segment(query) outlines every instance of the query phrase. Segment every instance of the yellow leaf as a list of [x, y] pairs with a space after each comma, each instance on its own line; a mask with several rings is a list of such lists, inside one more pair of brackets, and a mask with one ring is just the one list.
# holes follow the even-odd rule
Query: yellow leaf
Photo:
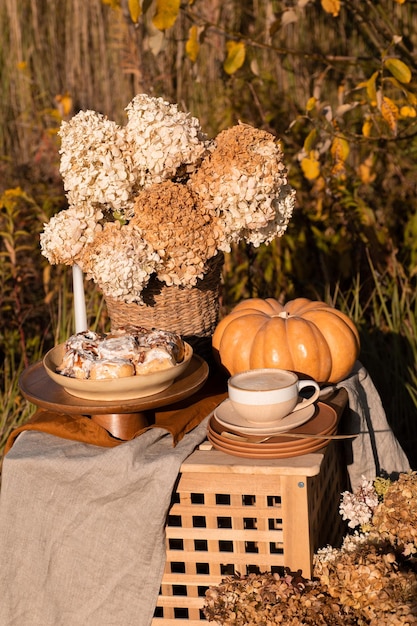
[[395, 104], [390, 98], [383, 96], [381, 100], [380, 107], [381, 114], [384, 120], [395, 135], [397, 129], [397, 122], [399, 115], [398, 107]]
[[336, 161], [332, 168], [331, 173], [335, 178], [337, 178], [345, 180], [346, 178], [346, 171], [345, 167], [344, 162], [340, 161]]
[[362, 133], [364, 137], [370, 137], [373, 124], [372, 120], [370, 118], [366, 118], [364, 122], [362, 128]]
[[367, 95], [369, 100], [372, 105], [375, 105], [377, 100], [376, 80], [379, 72], [375, 72], [366, 83], [366, 85]]
[[320, 174], [320, 166], [318, 161], [313, 156], [310, 158], [303, 158], [301, 161], [301, 166], [304, 176], [309, 180], [314, 180], [318, 178]]
[[138, 23], [139, 18], [142, 13], [142, 11], [141, 0], [128, 0], [128, 6], [130, 17], [133, 23]]
[[156, 0], [156, 12], [152, 20], [153, 25], [159, 30], [163, 31], [169, 29], [174, 25], [178, 15], [180, 7], [180, 0]]
[[316, 106], [316, 103], [317, 101], [315, 97], [310, 97], [306, 105], [306, 111], [309, 112], [313, 110]]
[[407, 102], [412, 106], [416, 106], [417, 104], [417, 97], [414, 93], [407, 91], [405, 91]]
[[339, 16], [340, 8], [340, 0], [321, 0], [321, 4], [323, 9], [328, 13], [329, 13], [335, 17]]
[[198, 29], [196, 25], [192, 25], [189, 31], [189, 37], [186, 43], [185, 49], [188, 56], [192, 62], [195, 62], [198, 56], [200, 45], [199, 47], [198, 34]]
[[223, 66], [226, 73], [230, 75], [234, 74], [237, 70], [241, 68], [244, 62], [245, 58], [245, 54], [246, 50], [243, 42], [228, 41], [226, 45], [227, 53], [227, 57], [225, 61]]
[[391, 73], [396, 79], [402, 83], [408, 83], [411, 81], [412, 75], [410, 68], [402, 61], [396, 58], [388, 58], [385, 62], [385, 66]]
[[411, 106], [402, 106], [400, 109], [400, 116], [403, 118], [413, 118], [417, 116], [417, 113], [415, 108]]
[[67, 92], [63, 94], [57, 94], [55, 98], [56, 105], [58, 110], [61, 117], [64, 118], [70, 115], [72, 111], [73, 105], [72, 96]]
[[317, 137], [317, 133], [316, 129], [312, 129], [306, 138], [304, 142], [303, 148], [307, 154], [310, 153], [316, 141]]
[[365, 160], [365, 161], [360, 164], [358, 170], [359, 178], [363, 184], [368, 184], [372, 183], [375, 179], [376, 175], [373, 171], [374, 159], [370, 154]]
[[331, 146], [330, 151], [333, 158], [336, 162], [344, 163], [349, 155], [350, 150], [348, 142], [342, 137], [337, 136], [334, 139]]

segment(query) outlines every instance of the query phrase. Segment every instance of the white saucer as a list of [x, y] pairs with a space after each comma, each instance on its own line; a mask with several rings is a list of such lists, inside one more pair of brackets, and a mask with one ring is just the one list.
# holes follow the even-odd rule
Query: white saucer
[[217, 421], [223, 426], [248, 435], [273, 435], [291, 430], [305, 423], [314, 416], [316, 408], [314, 403], [291, 413], [280, 421], [275, 424], [271, 424], [258, 427], [252, 424], [238, 414], [234, 409], [228, 397], [215, 409], [214, 414]]

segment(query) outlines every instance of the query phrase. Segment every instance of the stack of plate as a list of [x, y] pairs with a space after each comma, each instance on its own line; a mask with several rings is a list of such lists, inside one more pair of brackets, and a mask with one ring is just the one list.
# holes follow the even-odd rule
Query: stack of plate
[[317, 451], [328, 445], [329, 441], [326, 437], [336, 434], [338, 418], [336, 411], [329, 406], [321, 402], [292, 413], [275, 425], [258, 427], [248, 422], [234, 411], [231, 402], [227, 399], [218, 406], [209, 422], [208, 431], [208, 438], [214, 448], [236, 456], [261, 459], [288, 458], [302, 455]]

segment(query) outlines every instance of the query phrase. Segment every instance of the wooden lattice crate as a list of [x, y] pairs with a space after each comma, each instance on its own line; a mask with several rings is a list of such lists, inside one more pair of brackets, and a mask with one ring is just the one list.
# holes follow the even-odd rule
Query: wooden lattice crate
[[197, 450], [183, 463], [166, 529], [167, 562], [152, 626], [186, 623], [198, 625], [204, 620], [202, 609], [207, 588], [220, 582], [228, 574], [272, 571], [281, 572], [285, 566], [294, 571], [301, 570], [305, 577], [311, 577], [312, 557], [316, 549], [328, 544], [339, 545], [343, 535], [344, 527], [338, 510], [341, 492], [346, 488], [346, 469], [339, 441], [334, 441], [321, 452], [288, 459], [256, 460], [235, 457], [216, 450]]

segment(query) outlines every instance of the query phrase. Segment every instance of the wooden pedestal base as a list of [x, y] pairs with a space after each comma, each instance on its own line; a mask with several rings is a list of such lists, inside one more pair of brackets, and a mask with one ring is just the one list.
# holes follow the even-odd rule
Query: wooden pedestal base
[[144, 412], [139, 412], [135, 413], [124, 413], [96, 414], [90, 416], [92, 420], [107, 430], [110, 434], [119, 439], [124, 440], [129, 440], [133, 438], [137, 432], [145, 428], [151, 424], [150, 416]]

